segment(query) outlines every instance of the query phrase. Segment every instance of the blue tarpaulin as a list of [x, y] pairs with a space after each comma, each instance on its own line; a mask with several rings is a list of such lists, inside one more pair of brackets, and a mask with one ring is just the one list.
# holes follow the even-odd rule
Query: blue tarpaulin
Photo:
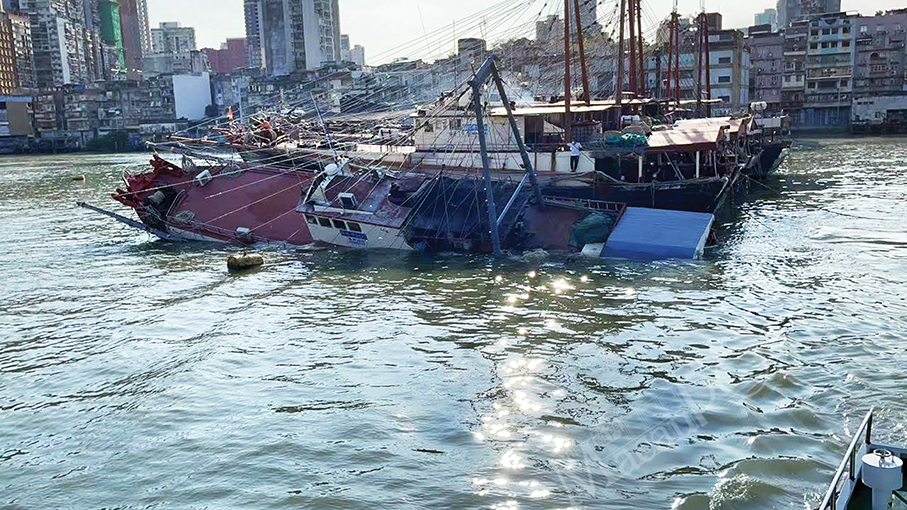
[[714, 220], [713, 214], [629, 207], [616, 226], [605, 244], [601, 256], [605, 258], [620, 258], [649, 260], [666, 259], [697, 259], [701, 257]]

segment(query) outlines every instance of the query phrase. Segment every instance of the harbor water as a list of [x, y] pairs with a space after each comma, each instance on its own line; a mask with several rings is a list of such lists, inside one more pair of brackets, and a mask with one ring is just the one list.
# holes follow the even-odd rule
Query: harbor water
[[203, 244], [172, 245], [75, 206], [80, 200], [129, 214], [109, 198], [125, 171], [143, 171], [148, 154], [11, 157], [0, 159], [0, 500], [0, 509], [196, 508], [431, 509], [809, 509], [818, 504], [855, 428], [870, 407], [876, 407], [875, 440], [907, 444], [907, 349], [907, 143], [902, 139], [829, 139], [795, 146], [775, 177], [757, 184], [720, 230], [721, 243], [698, 262], [579, 261], [558, 256], [494, 260], [482, 257], [264, 249], [265, 267], [239, 276], [226, 272], [227, 248]]

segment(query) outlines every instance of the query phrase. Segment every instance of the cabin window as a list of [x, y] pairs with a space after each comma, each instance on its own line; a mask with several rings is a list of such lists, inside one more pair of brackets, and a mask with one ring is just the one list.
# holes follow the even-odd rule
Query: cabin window
[[349, 231], [356, 232], [361, 232], [362, 230], [359, 224], [357, 223], [349, 222], [347, 223], [348, 229]]
[[430, 133], [434, 132], [434, 126], [433, 122], [429, 121], [430, 122], [426, 122], [424, 126], [424, 130], [426, 133]]
[[307, 216], [307, 220], [309, 224], [311, 224], [316, 225], [318, 222], [316, 217], [312, 216]]
[[331, 228], [331, 222], [329, 219], [325, 218], [318, 218], [318, 219], [320, 226], [324, 227]]
[[345, 222], [340, 220], [335, 219], [333, 222], [334, 227], [341, 230], [347, 230]]

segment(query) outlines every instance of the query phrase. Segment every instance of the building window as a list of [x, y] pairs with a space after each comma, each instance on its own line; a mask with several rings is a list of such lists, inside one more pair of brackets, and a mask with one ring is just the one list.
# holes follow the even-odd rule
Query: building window
[[862, 34], [866, 34], [868, 31], [868, 26], [866, 25], [861, 25], [860, 28], [860, 33]]
[[816, 43], [810, 43], [810, 49], [812, 49], [814, 50], [818, 48], [818, 44]]
[[822, 35], [830, 35], [831, 33], [831, 29], [823, 29], [822, 31]]
[[718, 83], [730, 83], [731, 81], [731, 77], [729, 76], [721, 76], [719, 77], [718, 78]]
[[719, 60], [719, 64], [727, 64], [731, 63], [731, 57], [720, 57]]
[[847, 48], [849, 48], [851, 45], [851, 41], [849, 40], [844, 40], [842, 43], [842, 47]]
[[849, 80], [841, 80], [841, 87], [848, 87], [849, 85]]
[[812, 30], [811, 32], [811, 36], [817, 36], [819, 35], [819, 31], [817, 30]]

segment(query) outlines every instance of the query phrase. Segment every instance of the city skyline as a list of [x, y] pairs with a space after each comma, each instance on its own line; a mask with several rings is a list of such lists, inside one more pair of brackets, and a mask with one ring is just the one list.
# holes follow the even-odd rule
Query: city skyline
[[[464, 0], [454, 3], [440, 3], [435, 0], [412, 0], [408, 2], [355, 0], [341, 0], [340, 7], [341, 32], [350, 36], [351, 43], [365, 46], [369, 65], [380, 64], [402, 57], [435, 59], [456, 52], [453, 24], [496, 3], [485, 0]], [[180, 0], [148, 0], [149, 18], [153, 27], [164, 21], [176, 21], [196, 29], [199, 48], [217, 48], [229, 38], [245, 37], [245, 26], [243, 12], [243, 0], [196, 0], [190, 7]], [[726, 28], [743, 28], [753, 24], [755, 15], [767, 8], [777, 8], [775, 0], [757, 0], [753, 2], [726, 8], [720, 1], [706, 4], [706, 10], [721, 12]], [[871, 15], [880, 10], [903, 8], [903, 0], [869, 0], [862, 2], [842, 0], [841, 9], [845, 11], [858, 11], [864, 15]], [[407, 50], [401, 46], [418, 41], [426, 35], [440, 30], [449, 32], [449, 44], [437, 47]], [[653, 16], [660, 20], [670, 12], [673, 0], [656, 0], [648, 4], [652, 16], [644, 16], [644, 22], [651, 25]], [[678, 9], [683, 16], [699, 11], [699, 2], [692, 0], [680, 0]], [[614, 1], [602, 2], [598, 9], [600, 19], [613, 8]], [[481, 37], [481, 27], [476, 27], [471, 31], [457, 32], [457, 37]], [[549, 5], [543, 14], [555, 13]], [[531, 27], [526, 24], [526, 35], [532, 33]], [[388, 5], [376, 10], [376, 3]], [[526, 12], [540, 13], [527, 7]]]

